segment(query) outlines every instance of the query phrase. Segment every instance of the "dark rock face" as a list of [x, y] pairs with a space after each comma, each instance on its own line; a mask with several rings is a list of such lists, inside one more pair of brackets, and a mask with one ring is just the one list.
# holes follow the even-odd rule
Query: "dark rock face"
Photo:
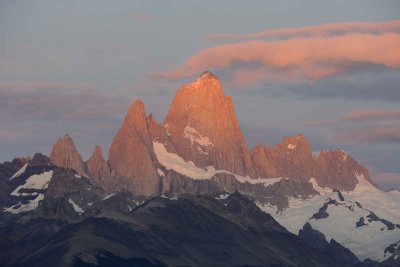
[[316, 195], [317, 193], [309, 182], [296, 181], [288, 179], [283, 179], [267, 187], [262, 184], [252, 184], [248, 182], [242, 183], [237, 180], [233, 175], [222, 173], [217, 174], [209, 180], [195, 180], [181, 175], [171, 170], [163, 170], [165, 174], [163, 178], [162, 194], [169, 196], [178, 196], [182, 194], [206, 195], [215, 193], [216, 192], [228, 192], [232, 193], [237, 191], [247, 196], [261, 204], [265, 204], [276, 205], [279, 211], [288, 206], [288, 197], [295, 197], [301, 199], [306, 199], [311, 195]]
[[396, 227], [396, 225], [384, 219], [379, 218], [375, 213], [371, 212], [370, 213], [367, 217], [368, 222], [379, 221], [385, 225], [387, 226], [388, 230], [394, 230]]
[[341, 192], [339, 191], [341, 190], [334, 189], [333, 192], [336, 192], [338, 195], [339, 200], [341, 201], [345, 201], [345, 200]]
[[[50, 212], [45, 218], [33, 218], [22, 223], [0, 227], [1, 249], [0, 258], [6, 266], [96, 266], [106, 266], [111, 263], [132, 266], [191, 266], [336, 266], [340, 266], [335, 259], [309, 245], [282, 227], [269, 215], [258, 209], [253, 202], [236, 193], [225, 199], [215, 199], [216, 195], [206, 196], [188, 196], [176, 198], [154, 198], [127, 212], [117, 209], [107, 210], [107, 206], [97, 206], [101, 216], [86, 216], [86, 212], [71, 222], [55, 219]], [[119, 201], [127, 196], [120, 197], [97, 201], [97, 203]], [[16, 240], [12, 238], [17, 232], [20, 237]], [[64, 196], [65, 193], [57, 192], [55, 196]]]
[[361, 217], [357, 223], [356, 222], [356, 227], [359, 227], [367, 225], [366, 224], [364, 218], [365, 217]]
[[309, 219], [313, 219], [317, 220], [322, 219], [329, 217], [329, 214], [327, 213], [327, 209], [329, 205], [337, 205], [337, 201], [329, 198], [319, 210], [317, 213], [313, 214], [313, 216]]
[[325, 235], [318, 231], [313, 229], [309, 223], [306, 223], [303, 227], [299, 232], [299, 237], [305, 241], [318, 250], [327, 254], [333, 258], [339, 263], [343, 266], [349, 266], [347, 267], [353, 266], [359, 263], [358, 258], [349, 250], [338, 243], [333, 239], [330, 240], [330, 242], [327, 241]]
[[28, 162], [29, 166], [46, 165], [52, 164], [51, 163], [50, 159], [46, 156], [40, 153], [35, 153], [31, 161]]

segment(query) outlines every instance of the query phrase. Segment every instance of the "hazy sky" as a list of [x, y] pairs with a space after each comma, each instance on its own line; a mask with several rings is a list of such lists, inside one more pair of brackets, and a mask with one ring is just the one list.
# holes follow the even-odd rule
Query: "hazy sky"
[[35, 151], [49, 154], [56, 137], [69, 133], [74, 139], [84, 159], [88, 159], [95, 145], [100, 144], [106, 152], [131, 102], [139, 97], [144, 100], [147, 112], [155, 115], [158, 121], [162, 122], [176, 90], [181, 84], [189, 82], [207, 68], [219, 76], [227, 94], [232, 95], [239, 120], [251, 149], [258, 141], [270, 145], [276, 145], [283, 137], [303, 133], [308, 137], [313, 150], [343, 148], [370, 170], [373, 179], [383, 187], [400, 186], [400, 1], [352, 1], [348, 0], [328, 1], [313, 0], [293, 1], [186, 1], [42, 0], [34, 1], [0, 0], [0, 161], [10, 160], [16, 156], [32, 155]]

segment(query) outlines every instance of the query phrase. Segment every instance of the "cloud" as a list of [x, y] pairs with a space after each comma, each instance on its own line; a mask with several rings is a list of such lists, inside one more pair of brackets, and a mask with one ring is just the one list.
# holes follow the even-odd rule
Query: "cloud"
[[366, 128], [362, 128], [354, 130], [343, 132], [338, 132], [331, 135], [328, 139], [336, 143], [353, 145], [354, 144], [365, 144], [388, 143], [400, 143], [400, 127], [396, 126], [385, 126], [387, 127]]
[[97, 90], [95, 90], [91, 84], [81, 83], [36, 81], [34, 82], [22, 82], [0, 83], [0, 122], [13, 122], [17, 121], [21, 122], [32, 121], [60, 121], [87, 120], [114, 116], [123, 112], [123, 107], [121, 107], [114, 95]]
[[214, 46], [199, 52], [187, 59], [183, 66], [176, 70], [152, 73], [154, 77], [160, 77], [174, 80], [195, 75], [205, 70], [219, 71], [232, 77], [232, 81], [240, 85], [250, 85], [265, 81], [277, 80], [285, 82], [290, 81], [316, 80], [324, 77], [331, 76], [362, 69], [369, 65], [396, 69], [400, 67], [400, 33], [385, 33], [381, 35], [353, 33], [339, 36], [304, 38], [305, 37], [276, 41], [248, 41]]
[[373, 110], [371, 109], [363, 109], [359, 110], [355, 110], [338, 118], [330, 120], [315, 121], [311, 121], [305, 122], [304, 126], [314, 126], [331, 125], [343, 122], [366, 122], [371, 121], [396, 120], [400, 120], [400, 111]]
[[376, 110], [372, 110], [365, 109], [361, 110], [357, 110], [350, 112], [350, 113], [343, 116], [338, 119], [340, 121], [360, 121], [377, 120], [394, 119], [396, 120], [400, 119], [400, 111], [394, 111]]
[[134, 18], [141, 21], [148, 21], [153, 19], [153, 16], [147, 15], [148, 14], [138, 13], [130, 13], [129, 15]]
[[84, 91], [93, 89], [93, 85], [90, 83], [69, 82], [47, 81], [12, 81], [10, 82], [0, 82], [0, 90], [15, 90], [26, 91], [49, 90], [73, 90]]
[[400, 20], [392, 20], [394, 21], [376, 22], [351, 22], [331, 23], [316, 25], [292, 28], [286, 28], [266, 30], [255, 33], [244, 34], [240, 34], [218, 33], [207, 36], [208, 39], [215, 40], [234, 40], [249, 39], [272, 38], [283, 38], [306, 37], [325, 37], [333, 35], [340, 35], [352, 33], [359, 33], [380, 34], [390, 32], [400, 32]]

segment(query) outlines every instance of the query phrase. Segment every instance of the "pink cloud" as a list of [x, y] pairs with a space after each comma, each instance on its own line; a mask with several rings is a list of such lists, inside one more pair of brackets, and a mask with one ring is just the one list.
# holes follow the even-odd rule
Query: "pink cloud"
[[278, 38], [307, 37], [324, 37], [334, 35], [353, 33], [361, 33], [380, 34], [390, 32], [400, 32], [400, 20], [392, 20], [394, 21], [376, 22], [351, 22], [331, 23], [316, 25], [292, 28], [286, 28], [266, 30], [255, 33], [243, 34], [239, 34], [219, 33], [210, 35], [206, 38], [214, 40], [231, 40], [248, 39], [271, 38]]
[[345, 132], [340, 132], [332, 134], [328, 139], [336, 143], [345, 144], [372, 144], [384, 142], [396, 142], [396, 143], [400, 142], [400, 127], [394, 126], [388, 126], [386, 127], [367, 128], [361, 129], [353, 130]]
[[[288, 40], [272, 41], [250, 41], [219, 45], [203, 50], [188, 58], [181, 69], [169, 71], [153, 73], [154, 76], [170, 79], [176, 79], [193, 76], [205, 70], [234, 71], [235, 79], [239, 82], [248, 84], [273, 78], [283, 81], [291, 81], [299, 79], [314, 80], [329, 76], [335, 75], [357, 69], [358, 66], [368, 64], [384, 66], [388, 68], [400, 68], [400, 33], [386, 33], [378, 35], [354, 33], [340, 36], [305, 38], [297, 38]], [[248, 71], [250, 65], [254, 65], [257, 70], [252, 72]], [[245, 71], [247, 71], [247, 77], [245, 77]]]

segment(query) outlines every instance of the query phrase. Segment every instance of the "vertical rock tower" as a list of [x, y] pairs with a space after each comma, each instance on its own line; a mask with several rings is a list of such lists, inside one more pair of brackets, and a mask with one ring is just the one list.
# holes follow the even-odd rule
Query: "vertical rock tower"
[[216, 169], [223, 169], [236, 174], [254, 176], [252, 160], [235, 114], [234, 108], [231, 97], [225, 95], [220, 82], [217, 77], [210, 72], [206, 71], [202, 75], [189, 85], [183, 86], [179, 89], [174, 98], [172, 104], [164, 122], [164, 126], [170, 135], [169, 138], [176, 148], [178, 152], [185, 160], [194, 162], [196, 166], [204, 168], [208, 166], [212, 166]]

